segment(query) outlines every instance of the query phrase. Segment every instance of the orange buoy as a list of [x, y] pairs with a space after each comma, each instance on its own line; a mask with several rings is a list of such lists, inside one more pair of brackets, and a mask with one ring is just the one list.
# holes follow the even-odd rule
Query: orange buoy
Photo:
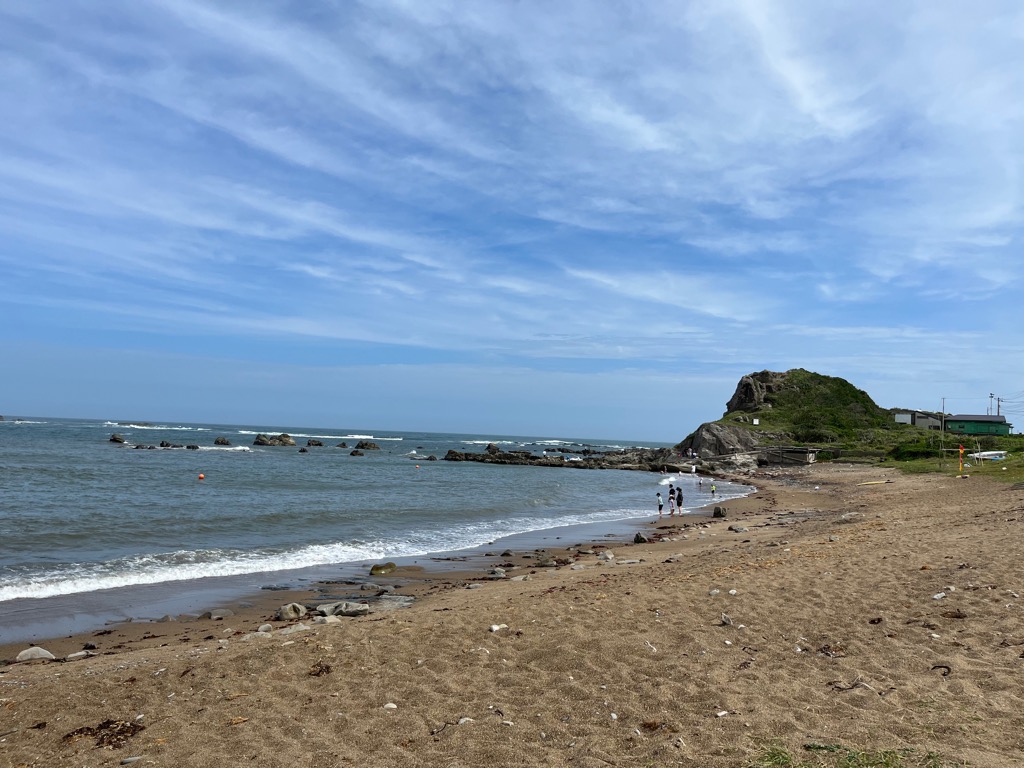
[[198, 479], [201, 481], [205, 479], [205, 475], [202, 473], [201, 473], [198, 475]]

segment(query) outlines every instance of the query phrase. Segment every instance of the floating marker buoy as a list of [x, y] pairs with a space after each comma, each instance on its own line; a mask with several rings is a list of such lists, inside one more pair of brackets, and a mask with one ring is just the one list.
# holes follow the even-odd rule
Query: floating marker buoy
[[201, 473], [198, 475], [198, 479], [201, 481], [205, 479], [205, 475], [202, 473]]
[[420, 467], [420, 465], [415, 465], [415, 468], [419, 469]]

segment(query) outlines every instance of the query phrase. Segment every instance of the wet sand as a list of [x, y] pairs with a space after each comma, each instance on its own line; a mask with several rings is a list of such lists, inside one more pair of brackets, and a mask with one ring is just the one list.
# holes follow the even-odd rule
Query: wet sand
[[[314, 585], [294, 593], [266, 592], [228, 618], [129, 624], [42, 643], [59, 658], [93, 643], [96, 656], [68, 662], [29, 662], [0, 666], [0, 765], [114, 765], [136, 756], [135, 765], [260, 766], [408, 765], [412, 766], [643, 765], [738, 766], [779, 744], [803, 759], [807, 744], [930, 751], [978, 766], [1017, 766], [1024, 747], [1024, 566], [1024, 492], [983, 479], [901, 475], [892, 469], [824, 465], [758, 474], [756, 495], [725, 502], [726, 519], [668, 518], [645, 527], [651, 543], [613, 545], [614, 561], [599, 560], [602, 540], [549, 544], [549, 553], [573, 563], [549, 569], [521, 549], [448, 565], [461, 570], [405, 569], [375, 582], [419, 598], [409, 607], [283, 633], [297, 622], [272, 621], [274, 632], [252, 634], [282, 603], [358, 594], [358, 584]], [[493, 565], [524, 581], [488, 578]], [[0, 658], [12, 659], [22, 645], [0, 647]], [[565, 550], [578, 542], [593, 555]]]

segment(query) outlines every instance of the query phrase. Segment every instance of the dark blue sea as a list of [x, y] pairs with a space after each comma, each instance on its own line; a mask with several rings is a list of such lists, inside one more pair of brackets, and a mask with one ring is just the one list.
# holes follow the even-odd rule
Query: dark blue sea
[[[487, 444], [539, 453], [560, 449], [570, 465], [576, 450], [660, 445], [633, 441], [552, 436], [466, 435], [270, 425], [227, 425], [6, 417], [0, 424], [0, 643], [44, 629], [54, 610], [84, 616], [72, 629], [83, 629], [100, 618], [129, 618], [140, 611], [159, 616], [163, 602], [186, 593], [204, 601], [225, 593], [329, 576], [338, 568], [387, 559], [399, 560], [472, 549], [508, 536], [571, 526], [655, 517], [654, 495], [676, 477], [631, 471], [489, 465], [442, 461], [448, 450], [482, 451]], [[296, 447], [254, 447], [255, 435], [285, 433], [295, 438]], [[687, 509], [710, 503], [691, 476], [683, 476]], [[751, 489], [718, 482], [719, 498], [742, 495]], [[359, 440], [373, 441], [381, 450], [349, 455]], [[162, 441], [199, 448], [156, 448]], [[125, 437], [122, 445], [108, 441], [113, 432]], [[300, 453], [310, 439], [325, 443]], [[227, 438], [231, 446], [214, 446], [217, 437]]]

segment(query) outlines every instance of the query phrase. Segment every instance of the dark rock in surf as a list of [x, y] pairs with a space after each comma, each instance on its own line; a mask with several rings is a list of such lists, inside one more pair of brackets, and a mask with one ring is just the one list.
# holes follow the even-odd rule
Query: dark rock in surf
[[115, 433], [110, 436], [109, 441], [115, 443], [125, 443], [125, 439], [121, 434]]
[[363, 450], [380, 450], [380, 447], [375, 443], [371, 441], [360, 440], [356, 445], [356, 449]]
[[336, 447], [341, 448], [347, 449], [348, 447], [347, 442], [343, 442], [345, 441], [339, 443]]
[[189, 450], [194, 450], [198, 451], [200, 446], [193, 444], [190, 445], [186, 445], [186, 449]]
[[231, 444], [230, 440], [224, 437], [217, 437], [214, 441], [214, 445], [219, 446], [230, 446]]
[[309, 452], [307, 447], [303, 447], [299, 449], [299, 453], [307, 453]]
[[350, 452], [349, 456], [365, 456], [364, 452], [360, 450], [355, 449]]
[[274, 436], [270, 436], [261, 433], [256, 436], [253, 445], [258, 446], [296, 446], [295, 440], [285, 433]]
[[322, 441], [314, 439], [307, 440], [307, 447], [321, 447], [324, 445]]

